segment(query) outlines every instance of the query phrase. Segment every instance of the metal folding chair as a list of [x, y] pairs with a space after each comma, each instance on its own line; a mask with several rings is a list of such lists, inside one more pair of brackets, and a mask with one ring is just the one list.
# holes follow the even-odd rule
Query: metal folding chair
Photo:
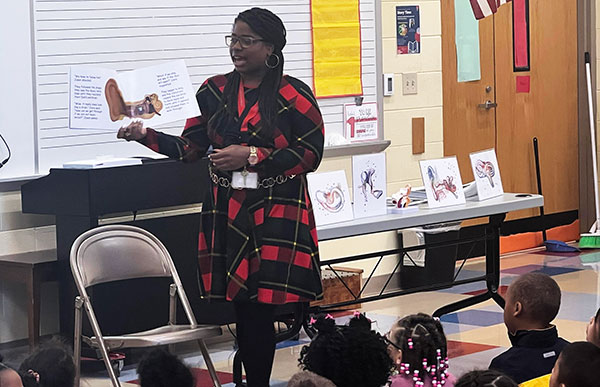
[[[153, 235], [147, 231], [137, 227], [125, 225], [109, 225], [91, 229], [78, 237], [71, 248], [70, 265], [79, 294], [75, 300], [75, 318], [74, 353], [76, 368], [76, 387], [79, 387], [80, 375], [81, 343], [82, 338], [91, 347], [99, 349], [112, 383], [113, 387], [121, 387], [110, 362], [109, 351], [122, 348], [147, 347], [197, 340], [214, 386], [220, 387], [215, 369], [203, 339], [221, 335], [221, 327], [214, 325], [198, 325], [176, 269], [168, 252], [162, 243]], [[155, 329], [116, 336], [103, 336], [86, 289], [91, 286], [103, 283], [145, 277], [171, 277], [173, 281], [170, 287], [169, 324]], [[177, 294], [189, 321], [189, 325], [175, 325]], [[82, 307], [86, 312], [95, 336], [87, 337], [82, 335]]]

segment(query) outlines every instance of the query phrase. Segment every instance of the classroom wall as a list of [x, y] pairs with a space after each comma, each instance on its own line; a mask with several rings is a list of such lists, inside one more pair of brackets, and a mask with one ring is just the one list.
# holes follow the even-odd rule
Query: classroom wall
[[[381, 14], [383, 61], [382, 73], [393, 73], [395, 81], [395, 92], [393, 96], [384, 98], [384, 137], [392, 142], [386, 151], [387, 165], [387, 183], [388, 196], [408, 184], [415, 186], [422, 186], [418, 160], [443, 157], [441, 37], [441, 15], [440, 0], [405, 1], [381, 0]], [[422, 50], [420, 54], [410, 55], [396, 55], [395, 10], [396, 5], [420, 5]], [[397, 246], [397, 236], [395, 232], [391, 232], [340, 241], [321, 243], [321, 255], [325, 258], [365, 252], [374, 245], [388, 250]], [[412, 118], [425, 117], [425, 153], [418, 155], [412, 155]], [[327, 171], [343, 169], [350, 181], [352, 174], [351, 157], [324, 159], [319, 171]], [[417, 73], [418, 95], [402, 95], [402, 73]], [[392, 270], [395, 263], [393, 259], [387, 259], [383, 265], [377, 270], [376, 274], [383, 274]], [[368, 271], [372, 266], [373, 260], [362, 265], [352, 264]]]
[[[422, 185], [417, 160], [443, 156], [442, 129], [441, 27], [440, 14], [440, 0], [404, 1], [381, 0], [381, 10], [383, 61], [383, 73], [395, 73], [395, 96], [384, 98], [383, 115], [385, 139], [390, 140], [392, 145], [386, 150], [387, 166], [388, 194], [395, 192], [408, 183], [414, 186]], [[0, 255], [46, 249], [55, 247], [55, 230], [53, 217], [21, 213], [20, 192], [0, 192]], [[0, 343], [27, 338], [26, 309], [25, 304], [26, 296], [24, 286], [0, 282]], [[395, 5], [419, 5], [421, 9], [422, 52], [418, 55], [396, 55], [395, 26]], [[321, 256], [325, 259], [366, 252], [374, 246], [384, 249], [394, 248], [397, 244], [396, 233], [385, 233], [351, 239], [321, 243]], [[42, 286], [42, 334], [56, 332], [58, 328], [57, 286], [53, 283]], [[411, 121], [413, 117], [425, 117], [425, 154], [412, 156]], [[337, 157], [324, 160], [318, 172], [344, 169], [349, 180], [352, 176], [351, 157]], [[418, 73], [418, 95], [403, 96], [401, 92], [402, 72]], [[14, 30], [11, 34], [25, 62], [27, 53], [31, 53], [28, 27], [24, 27], [18, 35]], [[13, 78], [31, 83], [31, 68], [23, 65], [21, 73]], [[389, 272], [395, 264], [394, 259], [389, 259], [377, 270], [376, 275]], [[360, 265], [352, 265], [368, 270], [372, 267], [373, 261]], [[21, 17], [28, 19], [28, 10], [23, 7]], [[2, 53], [6, 47], [2, 40]]]

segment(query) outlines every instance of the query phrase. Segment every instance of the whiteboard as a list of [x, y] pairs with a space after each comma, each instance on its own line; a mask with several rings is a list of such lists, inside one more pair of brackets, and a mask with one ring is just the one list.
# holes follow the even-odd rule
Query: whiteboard
[[[32, 59], [31, 63], [33, 99], [31, 106], [33, 123], [32, 133], [27, 134], [30, 138], [15, 145], [29, 148], [28, 157], [32, 157], [33, 172], [16, 171], [24, 176], [30, 174], [46, 174], [51, 167], [60, 167], [64, 162], [106, 155], [120, 156], [149, 155], [153, 153], [138, 144], [117, 140], [115, 134], [90, 130], [69, 130], [68, 125], [68, 71], [70, 65], [93, 65], [125, 71], [176, 59], [184, 59], [195, 90], [207, 77], [228, 72], [233, 69], [224, 38], [231, 31], [234, 18], [240, 12], [253, 6], [268, 8], [282, 18], [288, 32], [288, 42], [284, 50], [285, 62], [284, 72], [312, 85], [312, 51], [310, 21], [310, 0], [201, 0], [71, 0], [31, 0], [30, 9]], [[360, 5], [361, 19], [363, 92], [364, 102], [376, 102], [378, 88], [376, 58], [376, 11], [375, 0], [361, 0]], [[343, 105], [354, 102], [354, 97], [319, 99], [325, 123], [326, 136], [336, 133], [343, 135]], [[176, 122], [155, 128], [171, 134], [181, 134], [184, 122]], [[26, 154], [13, 148], [13, 154]], [[4, 177], [0, 169], [0, 181]]]

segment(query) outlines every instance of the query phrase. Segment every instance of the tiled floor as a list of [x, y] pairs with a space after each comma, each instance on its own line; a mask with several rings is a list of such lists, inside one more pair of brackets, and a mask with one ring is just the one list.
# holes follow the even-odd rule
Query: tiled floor
[[[550, 274], [559, 284], [563, 292], [561, 310], [555, 323], [561, 336], [570, 341], [585, 340], [585, 328], [590, 317], [600, 306], [600, 252], [585, 251], [579, 255], [565, 255], [551, 254], [539, 250], [502, 256], [501, 292], [520, 274], [534, 271]], [[502, 311], [492, 300], [442, 317], [442, 322], [447, 336], [452, 372], [455, 376], [475, 368], [487, 368], [491, 359], [503, 351], [510, 345], [502, 319]], [[482, 290], [486, 285], [481, 283], [463, 285], [435, 292], [412, 294], [393, 299], [363, 304], [362, 309], [374, 323], [374, 328], [385, 333], [396, 319], [407, 314], [419, 312], [431, 313], [440, 306], [465, 298]], [[276, 354], [271, 386], [285, 386], [288, 379], [297, 371], [298, 357], [303, 344], [309, 341], [303, 333], [298, 341], [291, 341], [279, 344]], [[231, 372], [233, 357], [233, 342], [226, 342], [209, 349], [218, 371]], [[484, 260], [470, 260], [460, 277], [482, 275], [484, 268]], [[185, 357], [186, 363], [195, 368], [203, 368], [202, 358], [197, 353]], [[95, 378], [86, 378], [84, 385], [96, 387], [110, 385], [105, 377]], [[131, 381], [137, 378], [134, 369], [125, 369], [121, 377], [121, 381]], [[338, 317], [339, 322], [343, 323], [348, 317]]]

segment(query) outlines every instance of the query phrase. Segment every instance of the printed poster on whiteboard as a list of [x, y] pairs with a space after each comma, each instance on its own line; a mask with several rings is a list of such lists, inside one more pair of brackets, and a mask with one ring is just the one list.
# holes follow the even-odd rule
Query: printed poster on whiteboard
[[494, 149], [490, 149], [482, 151], [470, 153], [470, 157], [473, 174], [475, 179], [478, 197], [480, 201], [495, 197], [500, 196], [504, 193], [496, 154]]
[[420, 166], [423, 183], [425, 187], [429, 207], [434, 208], [462, 204], [466, 203], [463, 187], [458, 164], [456, 156], [444, 158], [420, 161]]
[[69, 103], [69, 128], [74, 129], [94, 129], [115, 131], [133, 121], [143, 121], [145, 126], [154, 126], [198, 116], [200, 112], [184, 60], [178, 60], [120, 73], [111, 69], [89, 66], [74, 66], [70, 68]]
[[345, 104], [344, 107], [345, 137], [351, 142], [369, 141], [378, 139], [378, 121], [377, 102], [369, 102], [358, 106], [354, 104]]
[[357, 218], [387, 214], [386, 197], [386, 162], [385, 153], [358, 155], [352, 157], [353, 176], [353, 180], [354, 216]]
[[307, 175], [309, 194], [311, 199], [315, 221], [317, 226], [346, 221], [353, 220], [353, 213], [345, 171], [344, 170], [320, 173], [311, 173]]

